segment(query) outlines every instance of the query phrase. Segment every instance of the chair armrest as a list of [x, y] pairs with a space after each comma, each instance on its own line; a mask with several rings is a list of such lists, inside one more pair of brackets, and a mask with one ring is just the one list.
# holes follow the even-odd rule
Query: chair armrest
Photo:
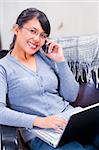
[[2, 148], [8, 149], [11, 150], [17, 150], [18, 148], [18, 144], [16, 132], [16, 128], [14, 127], [7, 126], [3, 125], [0, 126], [1, 132], [1, 142], [2, 140], [1, 145], [1, 149], [0, 150], [2, 150]]
[[0, 150], [1, 148], [1, 133], [0, 135]]
[[2, 137], [1, 126], [0, 127], [0, 150], [2, 150]]

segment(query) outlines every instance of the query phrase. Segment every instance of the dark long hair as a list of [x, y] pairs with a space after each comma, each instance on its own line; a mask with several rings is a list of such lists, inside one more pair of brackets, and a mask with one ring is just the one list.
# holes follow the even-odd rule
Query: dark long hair
[[[35, 8], [28, 8], [24, 10], [23, 10], [19, 16], [18, 17], [16, 21], [16, 24], [18, 24], [19, 28], [22, 28], [24, 24], [28, 22], [30, 20], [34, 18], [37, 18], [40, 23], [42, 28], [48, 36], [49, 36], [51, 28], [50, 25], [50, 23], [46, 15], [41, 11]], [[10, 49], [13, 49], [15, 44], [16, 39], [16, 35], [14, 34], [13, 40], [11, 44], [10, 45]]]

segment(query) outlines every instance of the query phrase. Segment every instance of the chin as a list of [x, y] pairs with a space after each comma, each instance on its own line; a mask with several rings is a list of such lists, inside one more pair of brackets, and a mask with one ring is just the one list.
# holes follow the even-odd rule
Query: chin
[[32, 55], [36, 53], [38, 50], [33, 50], [33, 49], [30, 51], [28, 51], [28, 54]]

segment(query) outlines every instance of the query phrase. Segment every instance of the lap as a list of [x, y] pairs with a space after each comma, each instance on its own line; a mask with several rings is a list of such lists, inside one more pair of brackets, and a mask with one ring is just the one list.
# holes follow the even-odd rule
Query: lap
[[30, 140], [32, 141], [28, 142], [28, 147], [29, 145], [30, 150], [96, 150], [91, 144], [90, 146], [88, 145], [84, 146], [80, 144], [80, 143], [76, 141], [70, 142], [60, 147], [56, 148], [56, 149], [52, 147], [38, 138], [34, 139], [36, 140]]
[[93, 141], [93, 145], [99, 150], [99, 134], [98, 134]]
[[[63, 146], [56, 148], [56, 149], [50, 146], [42, 141], [38, 138], [34, 139], [36, 140], [30, 140], [32, 141], [28, 142], [28, 146], [29, 146], [28, 150], [99, 150], [99, 133], [97, 133], [97, 135], [91, 142], [90, 140], [90, 144], [86, 145], [80, 144], [80, 143], [76, 141], [70, 142], [66, 144]], [[27, 147], [27, 144], [26, 145]]]

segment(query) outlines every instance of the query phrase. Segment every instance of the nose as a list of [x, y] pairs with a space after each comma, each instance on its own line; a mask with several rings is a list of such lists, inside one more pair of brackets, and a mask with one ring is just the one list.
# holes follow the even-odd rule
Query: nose
[[32, 37], [32, 39], [38, 42], [39, 40], [40, 42], [40, 36], [41, 35], [37, 34], [36, 35]]

